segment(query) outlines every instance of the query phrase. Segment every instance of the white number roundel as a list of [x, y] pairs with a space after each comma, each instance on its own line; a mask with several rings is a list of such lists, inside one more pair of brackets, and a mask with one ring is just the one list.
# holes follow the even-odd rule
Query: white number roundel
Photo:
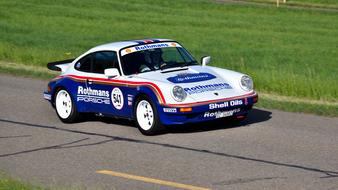
[[122, 109], [122, 108], [124, 104], [124, 100], [122, 92], [119, 88], [115, 87], [112, 91], [111, 95], [111, 99], [114, 107], [119, 110]]

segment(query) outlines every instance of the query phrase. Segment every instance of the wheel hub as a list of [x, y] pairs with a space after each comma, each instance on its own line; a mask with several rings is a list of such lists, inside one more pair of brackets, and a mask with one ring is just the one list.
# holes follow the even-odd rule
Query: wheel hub
[[72, 108], [72, 104], [70, 96], [67, 91], [64, 90], [60, 90], [57, 94], [55, 102], [56, 104], [56, 109], [59, 116], [64, 119], [68, 118], [70, 116]]
[[152, 107], [148, 101], [144, 100], [143, 100], [138, 103], [136, 113], [138, 123], [140, 127], [144, 130], [148, 130], [152, 127], [154, 120], [153, 110]]

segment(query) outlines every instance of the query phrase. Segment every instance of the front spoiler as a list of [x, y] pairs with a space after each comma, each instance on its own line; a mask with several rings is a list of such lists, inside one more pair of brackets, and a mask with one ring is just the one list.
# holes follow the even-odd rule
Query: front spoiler
[[[182, 106], [182, 105], [175, 107], [171, 105], [169, 106], [159, 106], [158, 111], [161, 120], [164, 125], [182, 124], [189, 123], [193, 123], [206, 121], [213, 120], [221, 118], [226, 117], [238, 116], [247, 114], [251, 109], [254, 104], [258, 101], [258, 96], [256, 92], [243, 96], [239, 96], [230, 98], [222, 99], [218, 101], [210, 101], [202, 103], [193, 104]], [[185, 108], [191, 108], [191, 111], [187, 112]]]
[[43, 98], [49, 101], [51, 101], [51, 94], [47, 93], [49, 92], [44, 92], [43, 94]]

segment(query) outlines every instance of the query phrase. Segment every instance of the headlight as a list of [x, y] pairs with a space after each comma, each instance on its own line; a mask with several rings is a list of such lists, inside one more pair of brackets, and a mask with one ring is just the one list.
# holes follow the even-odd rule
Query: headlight
[[186, 92], [184, 90], [181, 86], [174, 86], [172, 90], [172, 95], [175, 100], [179, 102], [180, 102], [184, 101], [187, 96]]
[[251, 78], [252, 77], [250, 77], [246, 75], [244, 75], [243, 77], [242, 75], [241, 81], [240, 83], [243, 90], [247, 91], [251, 91], [253, 88], [253, 82]]

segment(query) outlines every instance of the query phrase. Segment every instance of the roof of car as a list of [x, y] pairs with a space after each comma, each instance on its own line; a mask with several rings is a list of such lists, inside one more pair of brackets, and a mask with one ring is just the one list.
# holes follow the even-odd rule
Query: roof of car
[[117, 51], [125, 47], [137, 45], [144, 45], [149, 43], [153, 43], [167, 41], [174, 41], [170, 39], [141, 39], [139, 40], [134, 40], [115, 42], [109, 43], [100, 45], [93, 48], [88, 51], [92, 51], [91, 52], [97, 51], [110, 50]]

